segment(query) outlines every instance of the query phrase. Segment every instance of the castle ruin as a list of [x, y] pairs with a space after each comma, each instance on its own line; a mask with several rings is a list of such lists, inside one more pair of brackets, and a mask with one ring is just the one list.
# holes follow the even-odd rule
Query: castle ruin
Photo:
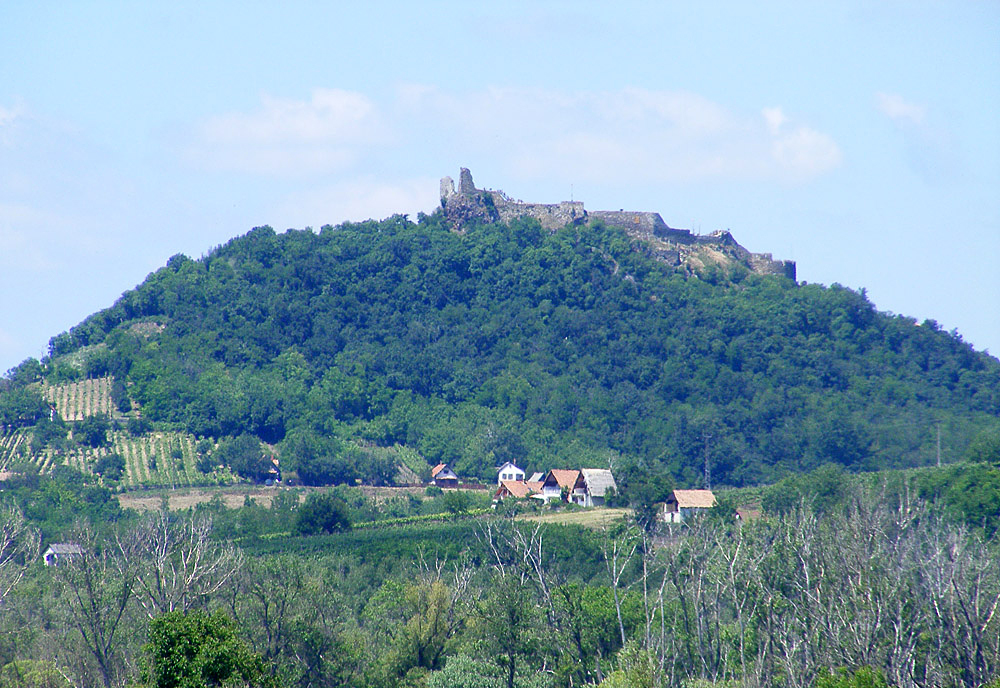
[[501, 191], [476, 188], [470, 171], [461, 167], [457, 191], [452, 177], [442, 177], [440, 185], [441, 207], [446, 218], [456, 230], [471, 221], [507, 223], [515, 219], [528, 217], [537, 220], [543, 228], [553, 232], [568, 225], [599, 221], [606, 225], [621, 228], [631, 237], [645, 241], [655, 258], [673, 265], [699, 268], [714, 264], [724, 266], [740, 264], [755, 273], [782, 276], [796, 280], [796, 266], [794, 261], [774, 260], [770, 253], [752, 253], [738, 244], [729, 231], [719, 230], [707, 235], [697, 235], [686, 229], [670, 228], [658, 213], [639, 211], [587, 211], [581, 201], [565, 201], [555, 204], [526, 203], [511, 198]]

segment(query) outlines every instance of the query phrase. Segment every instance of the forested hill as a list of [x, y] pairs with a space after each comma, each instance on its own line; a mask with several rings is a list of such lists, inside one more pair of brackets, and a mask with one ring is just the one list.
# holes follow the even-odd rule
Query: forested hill
[[315, 454], [375, 445], [405, 445], [419, 451], [429, 464], [447, 460], [462, 474], [494, 477], [492, 466], [513, 458], [532, 471], [559, 465], [665, 467], [681, 485], [700, 483], [707, 454], [714, 484], [751, 485], [832, 461], [854, 470], [933, 463], [939, 432], [945, 460], [958, 460], [973, 439], [1000, 419], [1000, 362], [930, 323], [879, 312], [863, 293], [750, 274], [741, 268], [686, 275], [656, 260], [643, 244], [600, 222], [548, 232], [531, 219], [449, 231], [438, 212], [413, 223], [403, 217], [279, 234], [262, 226], [195, 261], [179, 254], [116, 303], [51, 341], [49, 361], [25, 363], [9, 377], [14, 383], [112, 374], [118, 407], [138, 410], [155, 424], [217, 438], [250, 433], [275, 446], [288, 466]]

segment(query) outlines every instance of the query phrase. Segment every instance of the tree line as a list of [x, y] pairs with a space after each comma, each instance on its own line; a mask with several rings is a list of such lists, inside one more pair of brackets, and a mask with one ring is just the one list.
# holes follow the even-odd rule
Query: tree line
[[177, 515], [159, 511], [100, 528], [79, 523], [68, 536], [83, 553], [58, 567], [40, 567], [38, 532], [15, 510], [4, 510], [0, 556], [0, 687], [12, 673], [65, 677], [43, 685], [247, 685], [459, 688], [477, 686], [502, 687], [818, 686], [993, 686], [1000, 675], [1000, 572], [997, 542], [954, 522], [905, 483], [858, 486], [819, 511], [808, 497], [757, 520], [736, 523], [729, 508], [719, 508], [684, 525], [642, 527], [632, 519], [600, 531], [545, 525], [500, 515], [357, 537], [351, 532], [261, 540], [262, 547], [242, 547], [216, 534], [210, 510]]
[[510, 459], [534, 471], [561, 463], [636, 466], [668, 473], [681, 485], [700, 484], [706, 457], [716, 484], [755, 485], [832, 462], [854, 471], [932, 463], [939, 431], [946, 461], [955, 460], [1000, 418], [1000, 363], [933, 323], [879, 312], [862, 292], [716, 269], [690, 276], [656, 261], [648, 246], [600, 223], [547, 232], [531, 220], [465, 227], [463, 233], [449, 232], [438, 213], [412, 222], [403, 217], [279, 234], [262, 226], [195, 261], [179, 254], [113, 305], [52, 340], [46, 361], [28, 361], [9, 373], [0, 396], [0, 425], [39, 426], [48, 412], [26, 388], [33, 380], [112, 375], [116, 402], [123, 411], [137, 404], [145, 420], [217, 439], [250, 435], [278, 448], [289, 467], [332, 477], [360, 472], [354, 447], [403, 445], [419, 451], [431, 465], [445, 461], [465, 475], [491, 478], [492, 467]]

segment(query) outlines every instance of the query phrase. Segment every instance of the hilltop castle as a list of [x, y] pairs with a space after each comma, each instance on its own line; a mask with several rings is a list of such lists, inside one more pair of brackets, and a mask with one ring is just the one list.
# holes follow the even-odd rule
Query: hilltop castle
[[689, 230], [670, 228], [658, 213], [637, 211], [586, 211], [582, 201], [565, 201], [555, 204], [526, 203], [512, 199], [500, 190], [476, 189], [470, 170], [461, 167], [457, 190], [451, 177], [442, 177], [440, 185], [441, 204], [445, 217], [457, 228], [470, 221], [506, 223], [518, 218], [528, 217], [536, 219], [544, 228], [554, 231], [569, 224], [581, 224], [594, 221], [621, 228], [629, 235], [645, 241], [658, 259], [676, 266], [684, 265], [694, 268], [715, 264], [726, 266], [736, 263], [743, 265], [753, 272], [796, 278], [796, 267], [793, 261], [774, 260], [769, 253], [753, 254], [738, 244], [729, 231], [719, 230], [707, 235], [694, 235]]

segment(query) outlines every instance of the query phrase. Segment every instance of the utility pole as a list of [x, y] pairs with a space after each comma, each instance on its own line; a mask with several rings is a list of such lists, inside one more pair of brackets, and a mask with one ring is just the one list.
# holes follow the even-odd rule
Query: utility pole
[[713, 436], [706, 431], [703, 431], [704, 449], [704, 483], [705, 487], [704, 489], [709, 490], [711, 489], [709, 447], [709, 441]]
[[936, 424], [937, 426], [937, 442], [936, 453], [937, 467], [941, 467], [941, 424], [939, 420]]

